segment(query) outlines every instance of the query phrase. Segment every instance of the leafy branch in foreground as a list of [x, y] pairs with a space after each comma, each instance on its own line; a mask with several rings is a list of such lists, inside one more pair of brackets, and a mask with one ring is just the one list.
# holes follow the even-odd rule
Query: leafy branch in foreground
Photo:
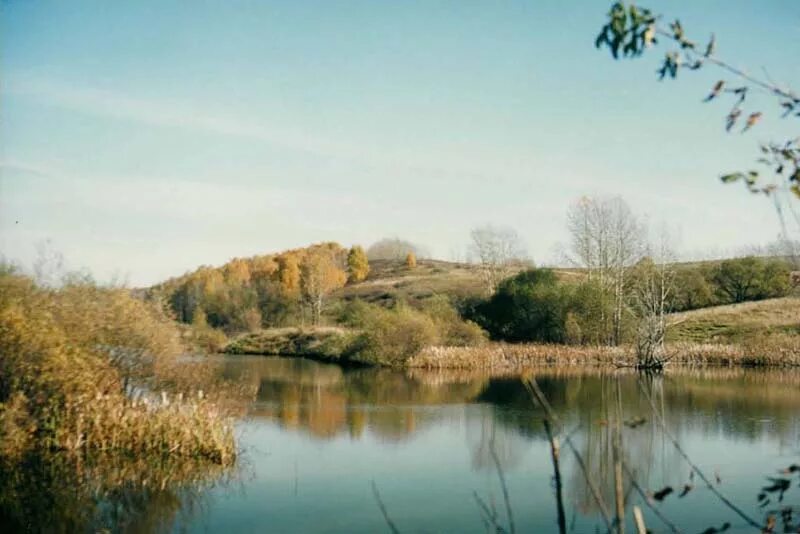
[[[620, 2], [613, 3], [608, 15], [608, 22], [604, 24], [595, 41], [596, 48], [607, 48], [614, 59], [639, 57], [648, 49], [658, 44], [660, 38], [674, 45], [665, 54], [664, 60], [657, 71], [660, 81], [667, 77], [675, 79], [680, 71], [687, 69], [694, 71], [711, 64], [733, 76], [735, 81], [722, 79], [717, 81], [703, 101], [709, 102], [726, 98], [733, 103], [725, 118], [725, 128], [729, 133], [738, 128], [741, 133], [749, 131], [760, 122], [764, 115], [761, 110], [745, 107], [749, 95], [756, 91], [762, 91], [774, 97], [783, 117], [800, 117], [800, 96], [795, 91], [778, 85], [770, 79], [760, 79], [732, 65], [716, 55], [716, 40], [713, 33], [705, 44], [689, 38], [680, 20], [676, 19], [666, 27], [661, 24], [662, 16], [654, 14], [651, 10]], [[760, 173], [756, 170], [727, 173], [720, 177], [724, 183], [742, 181], [750, 192], [772, 195], [778, 191], [781, 183], [798, 198], [800, 198], [800, 137], [769, 143], [761, 146], [762, 157], [757, 160], [775, 173], [776, 181], [769, 183], [759, 183]]]

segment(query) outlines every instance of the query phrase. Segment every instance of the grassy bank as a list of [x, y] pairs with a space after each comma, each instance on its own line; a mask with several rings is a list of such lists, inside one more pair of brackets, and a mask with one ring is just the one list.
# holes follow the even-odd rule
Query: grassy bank
[[305, 357], [324, 360], [339, 361], [345, 359], [355, 334], [345, 329], [336, 327], [311, 327], [307, 328], [292, 327], [269, 329], [241, 335], [233, 340], [222, 351], [229, 354], [273, 355]]

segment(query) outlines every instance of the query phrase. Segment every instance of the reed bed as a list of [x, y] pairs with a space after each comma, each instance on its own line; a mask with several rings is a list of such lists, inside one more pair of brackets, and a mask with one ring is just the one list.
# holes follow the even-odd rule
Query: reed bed
[[234, 438], [231, 423], [220, 414], [215, 405], [205, 401], [202, 397], [186, 400], [179, 397], [171, 400], [165, 395], [163, 399], [154, 401], [147, 399], [133, 400], [113, 395], [98, 395], [91, 399], [69, 401], [66, 406], [61, 425], [48, 439], [48, 448], [85, 454], [110, 453], [133, 457], [186, 457], [206, 459], [214, 463], [225, 465], [232, 463], [235, 457]]
[[[444, 346], [428, 347], [407, 361], [407, 367], [431, 369], [478, 369], [495, 371], [550, 366], [583, 367], [633, 367], [638, 363], [633, 347], [580, 346], [549, 344], [517, 344], [491, 343], [480, 346], [466, 347], [448, 347]], [[727, 344], [680, 342], [667, 345], [667, 364], [674, 366], [749, 367], [800, 367], [800, 336], [772, 335], [747, 344]]]
[[418, 368], [494, 369], [517, 369], [526, 367], [564, 365], [568, 366], [613, 365], [627, 361], [627, 349], [619, 347], [558, 345], [554, 344], [519, 344], [492, 343], [470, 347], [427, 347], [407, 362], [407, 367]]

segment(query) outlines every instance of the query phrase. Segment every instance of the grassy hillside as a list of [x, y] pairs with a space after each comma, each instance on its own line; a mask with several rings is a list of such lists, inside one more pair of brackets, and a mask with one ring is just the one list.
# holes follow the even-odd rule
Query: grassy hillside
[[713, 307], [673, 314], [670, 321], [672, 326], [668, 332], [668, 341], [682, 341], [736, 343], [748, 342], [760, 336], [783, 334], [800, 334], [800, 298], [795, 297], [782, 298]]
[[[485, 295], [485, 286], [479, 269], [476, 265], [470, 264], [425, 259], [419, 260], [416, 268], [410, 269], [406, 267], [405, 262], [396, 260], [374, 260], [370, 262], [370, 275], [362, 282], [348, 285], [331, 295], [331, 301], [360, 299], [377, 304], [390, 304], [397, 300], [404, 300], [411, 303], [423, 300], [437, 294], [444, 294], [456, 299], [466, 297]], [[555, 271], [561, 280], [581, 280], [584, 276], [579, 270], [559, 269]]]

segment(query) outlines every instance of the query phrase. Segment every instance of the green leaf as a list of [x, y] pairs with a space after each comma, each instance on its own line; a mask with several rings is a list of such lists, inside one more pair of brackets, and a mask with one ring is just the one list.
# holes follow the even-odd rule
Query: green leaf
[[743, 177], [742, 173], [733, 173], [724, 175], [720, 177], [721, 181], [724, 183], [731, 183], [739, 180]]

